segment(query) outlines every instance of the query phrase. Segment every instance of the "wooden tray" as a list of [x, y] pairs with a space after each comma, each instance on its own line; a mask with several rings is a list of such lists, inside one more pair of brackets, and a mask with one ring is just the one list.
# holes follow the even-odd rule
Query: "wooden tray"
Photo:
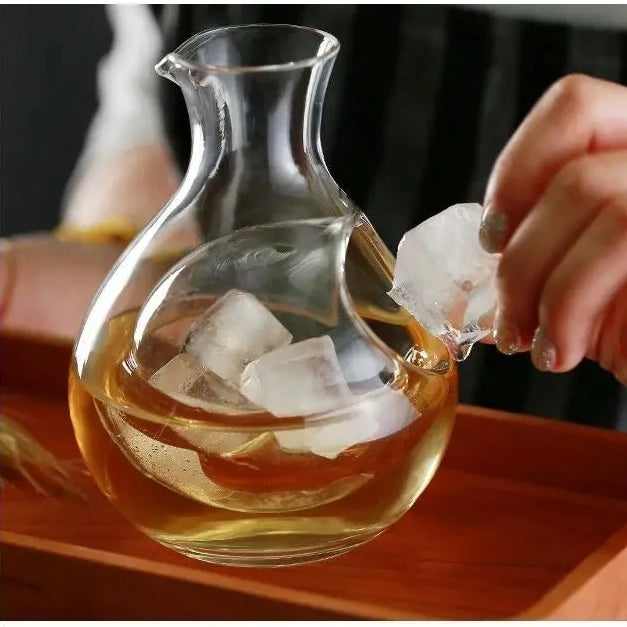
[[[366, 619], [546, 617], [589, 619], [627, 618], [627, 435], [479, 409], [460, 405], [452, 442], [437, 476], [410, 512], [377, 540], [342, 557], [316, 565], [274, 570], [215, 567], [176, 555], [141, 535], [110, 506], [86, 474], [82, 483], [88, 500], [43, 497], [10, 485], [3, 488], [0, 540], [2, 545], [1, 614], [4, 619]], [[68, 415], [65, 384], [70, 347], [40, 339], [3, 336], [0, 357], [3, 414], [20, 422], [60, 459], [79, 459]]]

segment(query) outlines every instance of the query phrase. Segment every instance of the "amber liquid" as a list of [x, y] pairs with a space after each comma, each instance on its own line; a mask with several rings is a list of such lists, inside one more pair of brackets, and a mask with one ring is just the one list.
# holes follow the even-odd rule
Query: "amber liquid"
[[[234, 564], [284, 565], [314, 560], [341, 553], [377, 535], [407, 511], [431, 479], [446, 446], [452, 425], [457, 394], [456, 370], [429, 375], [416, 368], [406, 367], [399, 385], [421, 415], [402, 430], [378, 440], [352, 446], [332, 459], [305, 452], [283, 451], [272, 434], [279, 428], [291, 429], [303, 427], [302, 417], [280, 421], [268, 414], [221, 415], [175, 401], [150, 386], [127, 359], [137, 312], [131, 311], [112, 319], [102, 334], [94, 358], [80, 379], [73, 365], [70, 375], [70, 409], [76, 436], [89, 469], [102, 491], [126, 517], [155, 540], [195, 558]], [[419, 347], [425, 336], [418, 326], [401, 317], [396, 325], [387, 313], [385, 323], [371, 318], [370, 325], [382, 336], [405, 337], [407, 346]], [[173, 345], [155, 339], [151, 356], [164, 363], [177, 352]], [[187, 306], [173, 325], [193, 319], [208, 303], [200, 301]], [[226, 445], [219, 453], [208, 452], [201, 442], [218, 441]], [[181, 425], [195, 432], [193, 438], [181, 438]]]

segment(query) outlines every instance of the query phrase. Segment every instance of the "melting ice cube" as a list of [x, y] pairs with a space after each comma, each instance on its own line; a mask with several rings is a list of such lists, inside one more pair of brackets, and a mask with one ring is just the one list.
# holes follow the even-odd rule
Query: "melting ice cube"
[[[179, 354], [166, 364], [152, 376], [149, 382], [156, 388], [171, 397], [185, 404], [202, 408], [208, 411], [235, 414], [258, 409], [247, 399], [213, 373], [203, 370], [191, 356], [186, 354]], [[259, 436], [243, 431], [224, 431], [212, 430], [198, 426], [186, 426], [178, 424], [169, 424], [171, 430], [198, 449], [210, 454], [233, 455], [241, 448], [248, 445]]]
[[420, 415], [401, 392], [388, 387], [383, 388], [355, 398], [354, 403], [347, 407], [315, 418], [322, 424], [301, 428], [273, 432], [274, 436], [282, 449], [293, 452], [311, 452], [331, 459], [335, 458], [343, 451], [355, 445], [377, 440], [393, 434], [405, 428]]
[[389, 293], [390, 297], [403, 307], [432, 334], [441, 338], [447, 346], [455, 359], [461, 360], [467, 356], [473, 344], [491, 331], [496, 300], [495, 278], [499, 255], [485, 253], [479, 242], [478, 234], [483, 208], [478, 204], [459, 204], [448, 208], [407, 232], [402, 239], [398, 249], [393, 288]]
[[290, 343], [293, 337], [272, 313], [251, 294], [237, 290], [230, 290], [208, 308], [204, 314], [192, 326], [185, 345], [185, 351], [194, 357], [202, 367], [211, 371], [234, 386], [238, 386], [241, 374], [248, 363], [275, 349]]
[[312, 338], [283, 347], [266, 354], [248, 365], [242, 374], [240, 391], [256, 404], [265, 408], [277, 417], [304, 415], [333, 410], [351, 401], [351, 394], [338, 361], [333, 342], [330, 337], [326, 336]]
[[176, 356], [162, 367], [150, 379], [150, 384], [169, 396], [185, 404], [223, 413], [239, 413], [256, 409], [248, 399], [243, 396], [233, 387], [212, 372], [203, 369], [193, 357], [184, 353]]

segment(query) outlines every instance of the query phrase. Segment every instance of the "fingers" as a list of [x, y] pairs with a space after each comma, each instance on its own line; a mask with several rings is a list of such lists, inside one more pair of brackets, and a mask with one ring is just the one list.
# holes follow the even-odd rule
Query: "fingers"
[[[627, 193], [617, 197], [604, 206], [551, 273], [542, 292], [539, 305], [539, 327], [535, 334], [532, 349], [532, 360], [538, 369], [558, 372], [569, 370], [576, 366], [585, 355], [595, 332], [603, 336], [611, 332], [612, 338], [620, 343], [620, 337], [616, 337], [622, 323], [609, 320], [601, 324], [601, 329], [596, 331], [597, 321], [602, 320], [611, 303], [615, 302], [615, 308], [623, 287], [627, 282]], [[607, 354], [601, 356], [605, 366], [611, 369], [618, 365], [614, 363], [620, 353], [619, 346], [604, 347]], [[602, 337], [604, 343], [608, 338]]]
[[485, 199], [486, 211], [481, 229], [481, 242], [488, 252], [502, 251], [524, 217], [543, 195], [551, 180], [568, 162], [588, 153], [616, 150], [627, 147], [627, 89], [618, 85], [580, 75], [572, 75], [559, 80], [537, 104], [500, 155], [492, 172]]
[[[538, 321], [540, 298], [549, 277], [569, 253], [570, 249], [599, 214], [600, 208], [605, 207], [603, 213], [611, 214], [617, 210], [611, 200], [627, 192], [627, 151], [585, 156], [569, 163], [555, 176], [542, 198], [522, 222], [503, 253], [498, 272], [499, 304], [495, 334], [498, 348], [507, 354], [528, 348]], [[604, 242], [599, 232], [591, 231], [583, 241], [592, 244], [595, 236], [600, 244]], [[604, 221], [596, 229], [602, 228]]]

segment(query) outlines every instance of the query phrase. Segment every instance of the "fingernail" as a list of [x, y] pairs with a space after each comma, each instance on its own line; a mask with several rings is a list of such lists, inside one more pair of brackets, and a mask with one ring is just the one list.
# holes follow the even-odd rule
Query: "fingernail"
[[507, 215], [493, 211], [492, 206], [488, 205], [485, 210], [482, 219], [479, 230], [479, 239], [482, 246], [488, 253], [496, 253], [500, 251], [502, 242], [507, 229]]
[[502, 353], [506, 355], [512, 355], [516, 353], [520, 350], [521, 344], [520, 335], [516, 326], [505, 318], [497, 314], [497, 318], [493, 335], [494, 337], [497, 349]]
[[555, 346], [545, 331], [542, 327], [538, 327], [534, 334], [531, 346], [531, 356], [532, 362], [537, 369], [541, 371], [551, 371], [554, 369], [556, 360], [556, 350]]

